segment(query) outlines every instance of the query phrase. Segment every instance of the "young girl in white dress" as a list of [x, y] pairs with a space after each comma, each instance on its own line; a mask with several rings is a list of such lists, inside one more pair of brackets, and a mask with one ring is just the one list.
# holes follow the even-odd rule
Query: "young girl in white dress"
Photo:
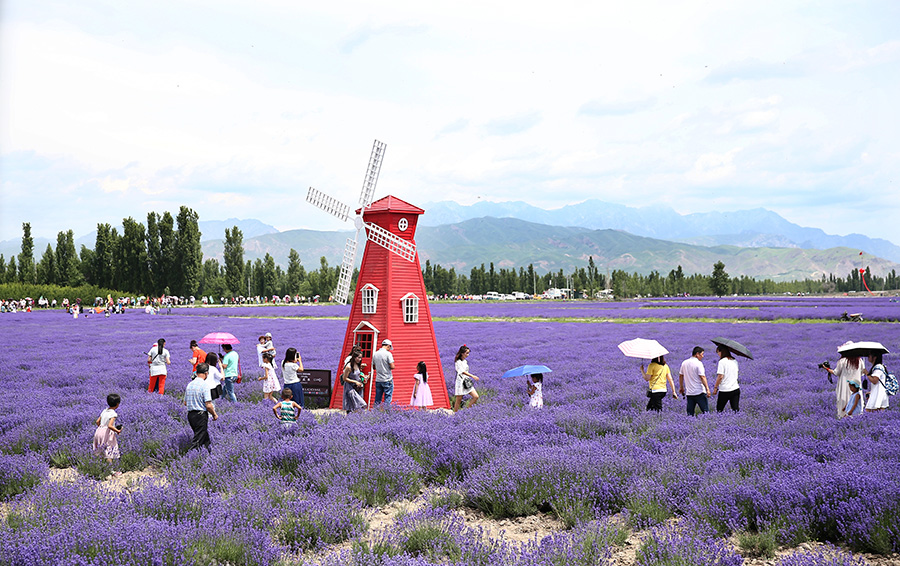
[[277, 391], [281, 391], [281, 387], [278, 380], [273, 363], [273, 356], [268, 353], [263, 353], [263, 368], [265, 373], [263, 377], [259, 378], [260, 381], [266, 381], [263, 385], [264, 399], [275, 402], [273, 394]]
[[121, 430], [115, 426], [115, 421], [117, 417], [116, 410], [120, 403], [120, 396], [117, 394], [109, 394], [107, 397], [108, 408], [102, 411], [95, 423], [97, 426], [93, 439], [93, 450], [96, 455], [104, 457], [111, 464], [113, 459], [118, 459], [120, 455], [117, 441], [117, 437]]
[[542, 383], [542, 379], [543, 377], [541, 373], [531, 374], [531, 377], [528, 382], [529, 404], [530, 408], [539, 409], [543, 408]]
[[421, 360], [417, 365], [417, 374], [413, 377], [416, 381], [410, 403], [413, 407], [424, 408], [433, 405], [433, 400], [431, 390], [427, 382], [428, 380], [426, 364]]

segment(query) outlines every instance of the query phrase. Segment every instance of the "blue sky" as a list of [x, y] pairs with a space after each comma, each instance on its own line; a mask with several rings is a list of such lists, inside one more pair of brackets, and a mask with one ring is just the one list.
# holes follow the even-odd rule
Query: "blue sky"
[[548, 209], [593, 198], [633, 206], [665, 203], [681, 213], [766, 207], [794, 222], [841, 235], [853, 232], [900, 242], [898, 182], [900, 169], [900, 2], [759, 1], [749, 2], [459, 2], [299, 2], [286, 0], [157, 2], [2, 0], [0, 16], [0, 241], [21, 236], [21, 222], [30, 220], [35, 235], [53, 237], [61, 229], [87, 234], [100, 222], [118, 223], [128, 215], [145, 222], [147, 211], [173, 211], [188, 203], [204, 219], [257, 218], [280, 228], [349, 229], [304, 202], [310, 185], [353, 205], [357, 200], [373, 138], [388, 144], [376, 197], [389, 193], [419, 205], [434, 201], [519, 200]]

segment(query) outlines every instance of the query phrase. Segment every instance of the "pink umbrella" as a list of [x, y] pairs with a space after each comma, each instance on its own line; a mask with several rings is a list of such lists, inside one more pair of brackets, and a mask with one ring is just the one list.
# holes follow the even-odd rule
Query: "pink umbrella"
[[636, 338], [636, 339], [625, 341], [619, 344], [618, 347], [625, 356], [629, 357], [645, 359], [653, 359], [666, 354], [669, 352], [655, 340], [648, 339]]
[[210, 344], [240, 344], [239, 340], [230, 333], [224, 332], [213, 332], [206, 335], [198, 341], [199, 343]]

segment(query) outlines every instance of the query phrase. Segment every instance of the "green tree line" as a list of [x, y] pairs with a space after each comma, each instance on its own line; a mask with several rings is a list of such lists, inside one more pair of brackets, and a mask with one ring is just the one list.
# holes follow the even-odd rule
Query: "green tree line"
[[[130, 217], [123, 219], [121, 234], [107, 223], [98, 224], [94, 249], [84, 246], [76, 253], [73, 230], [58, 232], [55, 248], [49, 243], [36, 264], [30, 223], [24, 223], [21, 252], [7, 260], [0, 254], [0, 284], [40, 285], [61, 288], [86, 286], [104, 290], [117, 289], [120, 294], [211, 296], [217, 301], [223, 297], [289, 295], [329, 297], [335, 289], [340, 268], [329, 266], [325, 257], [320, 258], [318, 269], [307, 272], [297, 251], [290, 249], [287, 268], [283, 269], [270, 254], [252, 261], [244, 259], [243, 234], [236, 226], [225, 230], [223, 264], [213, 257], [204, 260], [200, 244], [199, 215], [183, 205], [175, 218], [169, 213], [148, 212], [146, 225]], [[561, 270], [539, 274], [532, 263], [525, 267], [496, 269], [493, 262], [471, 268], [467, 274], [426, 261], [422, 271], [426, 289], [436, 295], [483, 294], [488, 292], [540, 294], [551, 288], [569, 288], [593, 297], [602, 289], [611, 289], [616, 297], [679, 295], [708, 295], [839, 292], [899, 289], [900, 279], [894, 270], [882, 277], [873, 275], [868, 267], [862, 272], [854, 269], [844, 278], [832, 274], [816, 279], [782, 282], [745, 276], [729, 277], [722, 262], [716, 262], [710, 274], [685, 274], [680, 266], [666, 274], [654, 271], [646, 275], [614, 269], [608, 276], [600, 273], [591, 256], [586, 265], [567, 272]], [[352, 279], [355, 287], [358, 269]]]

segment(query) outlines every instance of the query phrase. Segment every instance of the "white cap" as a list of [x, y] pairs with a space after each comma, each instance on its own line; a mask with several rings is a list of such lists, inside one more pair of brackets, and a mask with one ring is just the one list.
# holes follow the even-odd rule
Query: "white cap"
[[384, 339], [382, 342], [383, 347], [384, 345], [391, 346], [392, 348], [392, 344], [391, 340], [387, 339]]

